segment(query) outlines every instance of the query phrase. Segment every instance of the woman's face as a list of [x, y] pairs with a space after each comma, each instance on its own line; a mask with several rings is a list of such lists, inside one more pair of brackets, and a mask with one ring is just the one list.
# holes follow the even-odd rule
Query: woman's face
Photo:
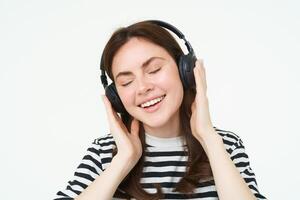
[[119, 49], [114, 57], [112, 64], [112, 71], [115, 83], [118, 93], [125, 108], [129, 114], [145, 124], [144, 125], [157, 128], [165, 126], [169, 124], [174, 124], [174, 120], [179, 120], [179, 108], [183, 99], [183, 87], [181, 82], [177, 65], [174, 60], [165, 49], [142, 38], [133, 37]]

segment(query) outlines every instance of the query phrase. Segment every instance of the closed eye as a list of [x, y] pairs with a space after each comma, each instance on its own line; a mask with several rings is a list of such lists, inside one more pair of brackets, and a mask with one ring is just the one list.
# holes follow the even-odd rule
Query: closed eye
[[157, 69], [148, 73], [153, 74], [159, 71], [161, 68], [159, 68]]
[[132, 81], [129, 82], [125, 84], [122, 84], [122, 86], [126, 86], [130, 84]]
[[[149, 74], [154, 74], [160, 70], [162, 68], [159, 68], [153, 71], [149, 72]], [[128, 81], [130, 82], [120, 85], [124, 87], [130, 84], [132, 81]]]

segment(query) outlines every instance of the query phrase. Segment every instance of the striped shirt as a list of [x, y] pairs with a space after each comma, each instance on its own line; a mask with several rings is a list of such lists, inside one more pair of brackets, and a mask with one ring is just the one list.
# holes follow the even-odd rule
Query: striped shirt
[[[140, 182], [144, 190], [150, 193], [156, 193], [156, 189], [152, 183], [159, 183], [164, 194], [164, 199], [172, 200], [173, 199], [194, 199], [215, 200], [219, 199], [215, 185], [214, 180], [210, 180], [203, 182], [199, 182], [199, 185], [195, 189], [193, 194], [188, 198], [181, 193], [172, 191], [175, 187], [175, 185], [183, 176], [186, 169], [186, 165], [188, 156], [185, 150], [186, 144], [183, 136], [171, 138], [158, 138], [145, 133], [145, 140], [146, 144], [145, 157], [143, 172]], [[56, 193], [55, 200], [66, 200], [73, 199], [77, 196], [90, 184], [94, 181], [96, 177], [108, 167], [112, 159], [112, 151], [116, 146], [115, 142], [111, 133], [94, 140], [91, 145], [87, 150], [85, 155], [76, 170], [72, 178], [64, 189]], [[257, 199], [267, 199], [259, 192], [255, 175], [250, 166], [249, 158], [245, 151], [243, 143], [240, 137], [236, 133], [215, 128], [218, 134], [222, 136], [223, 142], [227, 152], [229, 153], [231, 159], [244, 179], [250, 189]]]

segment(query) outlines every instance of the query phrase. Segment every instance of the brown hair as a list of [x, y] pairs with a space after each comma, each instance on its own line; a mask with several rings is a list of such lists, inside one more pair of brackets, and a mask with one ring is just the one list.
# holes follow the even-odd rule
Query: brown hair
[[[190, 124], [191, 110], [191, 105], [195, 97], [196, 93], [195, 89], [189, 89], [184, 91], [183, 101], [180, 107], [180, 114], [181, 130], [185, 130], [184, 136], [186, 140], [188, 160], [185, 174], [176, 185], [174, 191], [180, 192], [187, 195], [192, 193], [195, 187], [197, 187], [200, 180], [206, 180], [212, 178], [212, 173], [208, 159], [206, 154], [198, 140], [192, 135]], [[133, 24], [127, 27], [120, 28], [114, 32], [105, 47], [103, 53], [103, 67], [112, 81], [114, 81], [113, 78], [111, 66], [113, 61], [114, 56], [121, 47], [133, 37], [137, 37], [145, 39], [164, 48], [178, 64], [179, 59], [183, 52], [179, 45], [170, 33], [165, 29], [157, 25], [145, 21]], [[157, 189], [157, 193], [151, 194], [145, 191], [140, 184], [140, 179], [142, 175], [145, 154], [144, 151], [146, 147], [145, 140], [145, 130], [140, 122], [140, 129], [139, 134], [142, 144], [143, 152], [141, 158], [135, 166], [120, 184], [115, 194], [116, 197], [131, 198], [146, 200], [154, 200], [163, 198], [161, 187], [157, 184], [153, 184]], [[128, 114], [121, 114], [122, 121], [130, 131], [130, 125], [133, 117]], [[113, 155], [117, 154], [117, 149], [114, 150]]]

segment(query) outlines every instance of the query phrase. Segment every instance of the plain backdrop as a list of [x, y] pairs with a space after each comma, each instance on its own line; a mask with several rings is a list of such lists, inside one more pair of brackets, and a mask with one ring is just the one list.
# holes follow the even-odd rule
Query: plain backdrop
[[209, 106], [213, 123], [216, 127], [234, 132], [242, 138], [249, 156], [251, 166], [256, 174], [259, 190], [267, 197], [274, 200], [287, 199], [295, 199], [299, 184], [299, 121], [300, 83], [299, 78], [300, 26], [299, 2], [295, 0], [267, 1], [254, 0], [250, 1], [195, 1], [158, 0], [146, 1], [101, 1], [59, 0], [37, 1], [0, 0], [0, 92], [0, 128], [1, 138], [0, 142], [1, 162], [0, 169], [1, 185], [0, 189], [1, 199], [29, 199], [33, 200], [52, 199], [57, 191], [64, 188], [73, 175], [85, 152], [94, 139], [108, 133], [109, 129], [101, 96], [103, 90], [100, 80], [99, 62], [103, 48], [113, 31], [120, 27], [129, 25], [140, 20], [151, 19], [165, 20], [180, 29], [191, 43], [198, 57], [203, 59], [207, 76]]

